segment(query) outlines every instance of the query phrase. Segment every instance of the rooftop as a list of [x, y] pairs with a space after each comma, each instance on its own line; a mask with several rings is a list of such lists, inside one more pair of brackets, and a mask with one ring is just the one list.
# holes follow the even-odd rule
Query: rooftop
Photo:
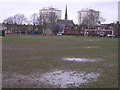
[[75, 25], [73, 21], [71, 20], [63, 20], [59, 19], [58, 21], [57, 19], [57, 24], [61, 24], [68, 25]]
[[[52, 6], [50, 7], [44, 7], [40, 10], [59, 10], [57, 8], [53, 8]], [[60, 11], [61, 11], [61, 10], [60, 9]]]
[[98, 12], [100, 12], [90, 8], [85, 8], [87, 9], [83, 9], [80, 11], [77, 12], [88, 12], [89, 11]]

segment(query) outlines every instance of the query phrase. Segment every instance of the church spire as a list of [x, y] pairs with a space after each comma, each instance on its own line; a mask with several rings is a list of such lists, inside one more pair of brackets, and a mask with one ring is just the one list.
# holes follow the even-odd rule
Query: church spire
[[65, 20], [69, 19], [68, 18], [67, 11], [67, 6], [66, 4], [65, 13]]

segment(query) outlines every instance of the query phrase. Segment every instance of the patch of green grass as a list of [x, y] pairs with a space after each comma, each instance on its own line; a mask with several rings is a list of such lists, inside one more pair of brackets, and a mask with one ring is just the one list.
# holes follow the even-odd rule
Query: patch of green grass
[[[90, 72], [97, 72], [101, 75], [96, 82], [92, 82], [88, 84], [82, 85], [82, 87], [91, 87], [100, 88], [104, 87], [109, 88], [118, 87], [118, 39], [116, 38], [109, 38], [89, 37], [72, 37], [46, 36], [20, 36], [18, 37], [4, 37], [2, 40], [3, 49], [2, 54], [2, 64], [3, 74], [4, 72], [17, 73], [24, 74], [26, 75], [32, 72], [37, 72], [41, 74], [42, 73], [55, 69], [71, 70], [75, 70], [79, 72], [83, 71]], [[94, 58], [92, 59], [98, 58], [100, 58], [104, 61], [98, 62], [74, 62], [64, 61], [61, 59], [65, 57], [70, 57], [89, 58]], [[95, 46], [99, 48], [82, 48], [87, 46]], [[4, 84], [3, 87], [13, 87], [6, 84]], [[86, 41], [88, 40], [94, 40], [92, 41]], [[45, 86], [41, 84], [40, 86]], [[4, 79], [3, 77], [3, 81], [4, 83]]]

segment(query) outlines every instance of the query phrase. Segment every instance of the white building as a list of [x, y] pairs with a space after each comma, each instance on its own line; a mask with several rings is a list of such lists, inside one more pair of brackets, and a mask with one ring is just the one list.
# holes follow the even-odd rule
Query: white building
[[118, 20], [120, 24], [120, 0], [118, 3]]
[[8, 28], [4, 25], [0, 23], [0, 31], [5, 30]]
[[[59, 10], [56, 8], [51, 7], [47, 7], [40, 10], [40, 15], [43, 16], [48, 15], [48, 16], [52, 14], [53, 12], [57, 17], [57, 19], [61, 19], [61, 10]], [[49, 23], [50, 22], [48, 18], [46, 16], [47, 23]]]
[[96, 11], [92, 9], [90, 9], [86, 8], [88, 9], [83, 9], [80, 11], [78, 11], [78, 23], [81, 24], [83, 23], [83, 21], [86, 17], [87, 15], [88, 17], [89, 12], [92, 12], [93, 15], [96, 16], [95, 21], [97, 25], [98, 23], [99, 11]]

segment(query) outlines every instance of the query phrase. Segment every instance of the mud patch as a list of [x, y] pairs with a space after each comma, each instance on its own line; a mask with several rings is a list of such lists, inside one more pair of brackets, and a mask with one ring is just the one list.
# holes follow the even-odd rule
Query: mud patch
[[96, 81], [98, 76], [100, 76], [100, 74], [91, 72], [91, 73], [82, 72], [80, 73], [75, 72], [77, 71], [72, 71], [68, 72], [68, 71], [59, 70], [57, 71], [51, 72], [47, 73], [49, 72], [43, 74], [41, 78], [39, 78], [40, 81], [47, 84], [52, 84], [50, 85], [56, 86], [62, 88], [67, 88], [72, 86], [79, 87], [81, 87], [79, 86], [83, 83], [89, 83], [91, 81]]
[[70, 61], [83, 62], [97, 62], [102, 60], [98, 58], [97, 59], [93, 59], [83, 58], [77, 58], [74, 57], [70, 58], [61, 58], [66, 61]]
[[5, 79], [6, 75], [5, 74], [5, 77], [3, 73], [4, 78], [3, 79], [3, 85], [7, 85], [14, 88], [15, 87], [21, 87], [23, 88], [28, 86], [30, 87], [34, 87], [39, 88], [41, 84], [47, 87], [48, 86], [50, 86], [54, 88], [58, 87], [61, 88], [68, 88], [73, 86], [78, 87], [80, 87], [82, 83], [87, 83], [95, 81], [97, 81], [97, 79], [100, 75], [99, 73], [89, 72], [90, 73], [82, 72], [79, 73], [75, 71], [56, 70], [53, 70], [53, 71], [40, 74], [38, 72], [33, 74], [25, 75], [20, 74], [16, 73], [12, 73], [6, 76], [10, 76], [6, 78]]
[[34, 86], [39, 87], [40, 83], [41, 82], [36, 82], [38, 81], [31, 76], [33, 75], [26, 75], [15, 73], [4, 73], [3, 76], [3, 81], [2, 79], [3, 87], [4, 87], [8, 86], [14, 88], [21, 88], [34, 87]]
[[32, 51], [32, 49], [30, 48], [25, 47], [27, 48], [23, 47], [25, 48], [17, 48], [8, 46], [4, 49], [11, 50], [18, 51], [16, 50], [21, 51], [29, 51], [27, 50]]

